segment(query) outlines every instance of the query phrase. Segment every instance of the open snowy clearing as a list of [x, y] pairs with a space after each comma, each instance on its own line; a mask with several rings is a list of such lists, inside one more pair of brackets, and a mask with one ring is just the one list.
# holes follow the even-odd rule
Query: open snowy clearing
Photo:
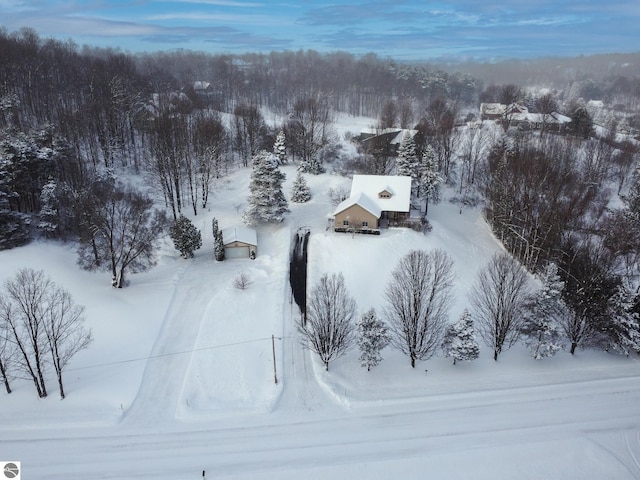
[[[15, 393], [0, 395], [0, 460], [21, 460], [24, 478], [167, 479], [213, 478], [359, 478], [382, 479], [402, 475], [424, 478], [522, 478], [640, 479], [640, 360], [599, 352], [579, 351], [574, 358], [564, 351], [549, 359], [535, 362], [520, 345], [502, 355], [496, 364], [485, 348], [476, 362], [452, 365], [450, 359], [434, 358], [411, 369], [407, 358], [387, 347], [383, 362], [369, 372], [359, 366], [357, 349], [331, 364], [327, 373], [317, 359], [299, 346], [294, 323], [298, 315], [288, 284], [290, 242], [298, 227], [311, 226], [309, 249], [309, 286], [324, 273], [341, 272], [361, 311], [382, 307], [384, 288], [398, 259], [412, 249], [444, 248], [455, 260], [456, 302], [449, 315], [453, 322], [468, 305], [466, 296], [478, 270], [499, 247], [477, 210], [462, 211], [446, 202], [429, 209], [433, 230], [425, 235], [401, 229], [385, 230], [380, 237], [337, 234], [327, 230], [327, 217], [333, 209], [326, 194], [331, 186], [350, 184], [345, 178], [329, 174], [307, 178], [314, 197], [310, 203], [290, 206], [292, 212], [284, 224], [258, 228], [259, 255], [255, 261], [241, 259], [215, 263], [212, 252], [211, 217], [217, 217], [222, 228], [239, 222], [239, 213], [246, 202], [249, 171], [241, 170], [220, 185], [208, 211], [193, 218], [203, 234], [204, 245], [192, 260], [183, 260], [168, 242], [164, 245], [158, 266], [144, 274], [130, 275], [131, 285], [122, 291], [109, 288], [109, 274], [83, 272], [76, 267], [74, 251], [65, 246], [38, 243], [0, 253], [0, 281], [24, 267], [43, 269], [55, 282], [70, 290], [76, 302], [86, 306], [87, 320], [94, 333], [95, 343], [74, 358], [65, 375], [68, 398], [59, 401], [52, 381], [47, 399], [38, 399], [28, 381], [14, 381]], [[233, 279], [244, 271], [253, 282], [244, 292], [233, 287]], [[285, 166], [287, 195], [296, 170]], [[277, 385], [274, 381], [272, 334], [275, 339]]]

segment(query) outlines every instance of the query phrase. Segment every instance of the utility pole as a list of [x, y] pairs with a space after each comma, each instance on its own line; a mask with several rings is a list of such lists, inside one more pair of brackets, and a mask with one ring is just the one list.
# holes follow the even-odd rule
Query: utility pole
[[275, 338], [273, 334], [272, 335], [272, 348], [273, 360], [274, 376], [274, 380], [275, 384], [278, 384], [277, 374], [276, 365], [275, 345]]

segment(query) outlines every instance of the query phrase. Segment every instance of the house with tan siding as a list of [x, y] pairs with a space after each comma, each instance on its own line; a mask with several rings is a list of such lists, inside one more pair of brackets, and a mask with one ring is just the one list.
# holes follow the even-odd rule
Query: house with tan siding
[[334, 228], [339, 229], [346, 229], [352, 231], [382, 228], [404, 222], [409, 219], [411, 208], [411, 176], [354, 175], [351, 189], [350, 196], [338, 205], [334, 211]]

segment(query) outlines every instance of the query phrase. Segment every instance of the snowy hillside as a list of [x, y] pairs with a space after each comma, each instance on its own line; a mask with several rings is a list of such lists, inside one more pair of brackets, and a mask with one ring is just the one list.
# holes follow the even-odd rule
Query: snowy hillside
[[[255, 261], [240, 259], [214, 262], [210, 219], [215, 216], [223, 228], [238, 223], [248, 194], [249, 170], [239, 170], [219, 184], [208, 212], [192, 219], [203, 235], [203, 246], [191, 260], [182, 259], [169, 242], [164, 245], [157, 266], [144, 274], [130, 275], [131, 285], [123, 290], [111, 289], [108, 274], [80, 271], [73, 250], [64, 245], [37, 243], [0, 253], [0, 282], [24, 267], [43, 269], [55, 282], [70, 290], [76, 302], [83, 305], [96, 341], [75, 357], [65, 373], [67, 398], [61, 402], [54, 391], [45, 399], [38, 399], [28, 381], [16, 381], [14, 394], [0, 393], [0, 460], [21, 460], [24, 478], [182, 479], [213, 478], [289, 479], [354, 478], [382, 479], [403, 476], [436, 479], [539, 479], [543, 478], [640, 479], [640, 360], [602, 352], [580, 351], [574, 357], [565, 352], [536, 362], [518, 345], [493, 362], [491, 351], [483, 346], [478, 361], [452, 365], [450, 359], [434, 358], [411, 369], [407, 358], [388, 347], [383, 352], [384, 361], [369, 372], [360, 367], [356, 349], [333, 363], [327, 373], [317, 358], [300, 347], [294, 323], [298, 315], [288, 284], [289, 253], [293, 236], [299, 227], [310, 227], [309, 258], [309, 286], [326, 273], [341, 272], [360, 312], [383, 306], [383, 291], [397, 260], [412, 249], [445, 249], [455, 261], [455, 303], [449, 318], [454, 322], [468, 305], [467, 294], [477, 272], [499, 247], [477, 209], [462, 211], [446, 201], [428, 211], [433, 230], [425, 235], [402, 229], [388, 229], [378, 236], [355, 236], [329, 231], [327, 220], [333, 208], [327, 194], [329, 188], [350, 183], [337, 175], [306, 176], [313, 196], [310, 203], [289, 205], [292, 211], [283, 224], [258, 227], [259, 254]], [[243, 271], [252, 282], [245, 291], [233, 287], [233, 280]], [[289, 193], [296, 169], [287, 165], [285, 193]], [[342, 127], [356, 132], [366, 121]], [[271, 337], [275, 336], [275, 373]]]

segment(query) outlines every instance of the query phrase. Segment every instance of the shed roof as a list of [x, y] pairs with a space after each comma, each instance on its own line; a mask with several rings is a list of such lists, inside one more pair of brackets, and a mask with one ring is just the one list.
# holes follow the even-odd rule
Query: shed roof
[[255, 246], [257, 246], [257, 235], [256, 230], [245, 226], [237, 225], [222, 230], [223, 244], [226, 245], [235, 242], [240, 242]]

